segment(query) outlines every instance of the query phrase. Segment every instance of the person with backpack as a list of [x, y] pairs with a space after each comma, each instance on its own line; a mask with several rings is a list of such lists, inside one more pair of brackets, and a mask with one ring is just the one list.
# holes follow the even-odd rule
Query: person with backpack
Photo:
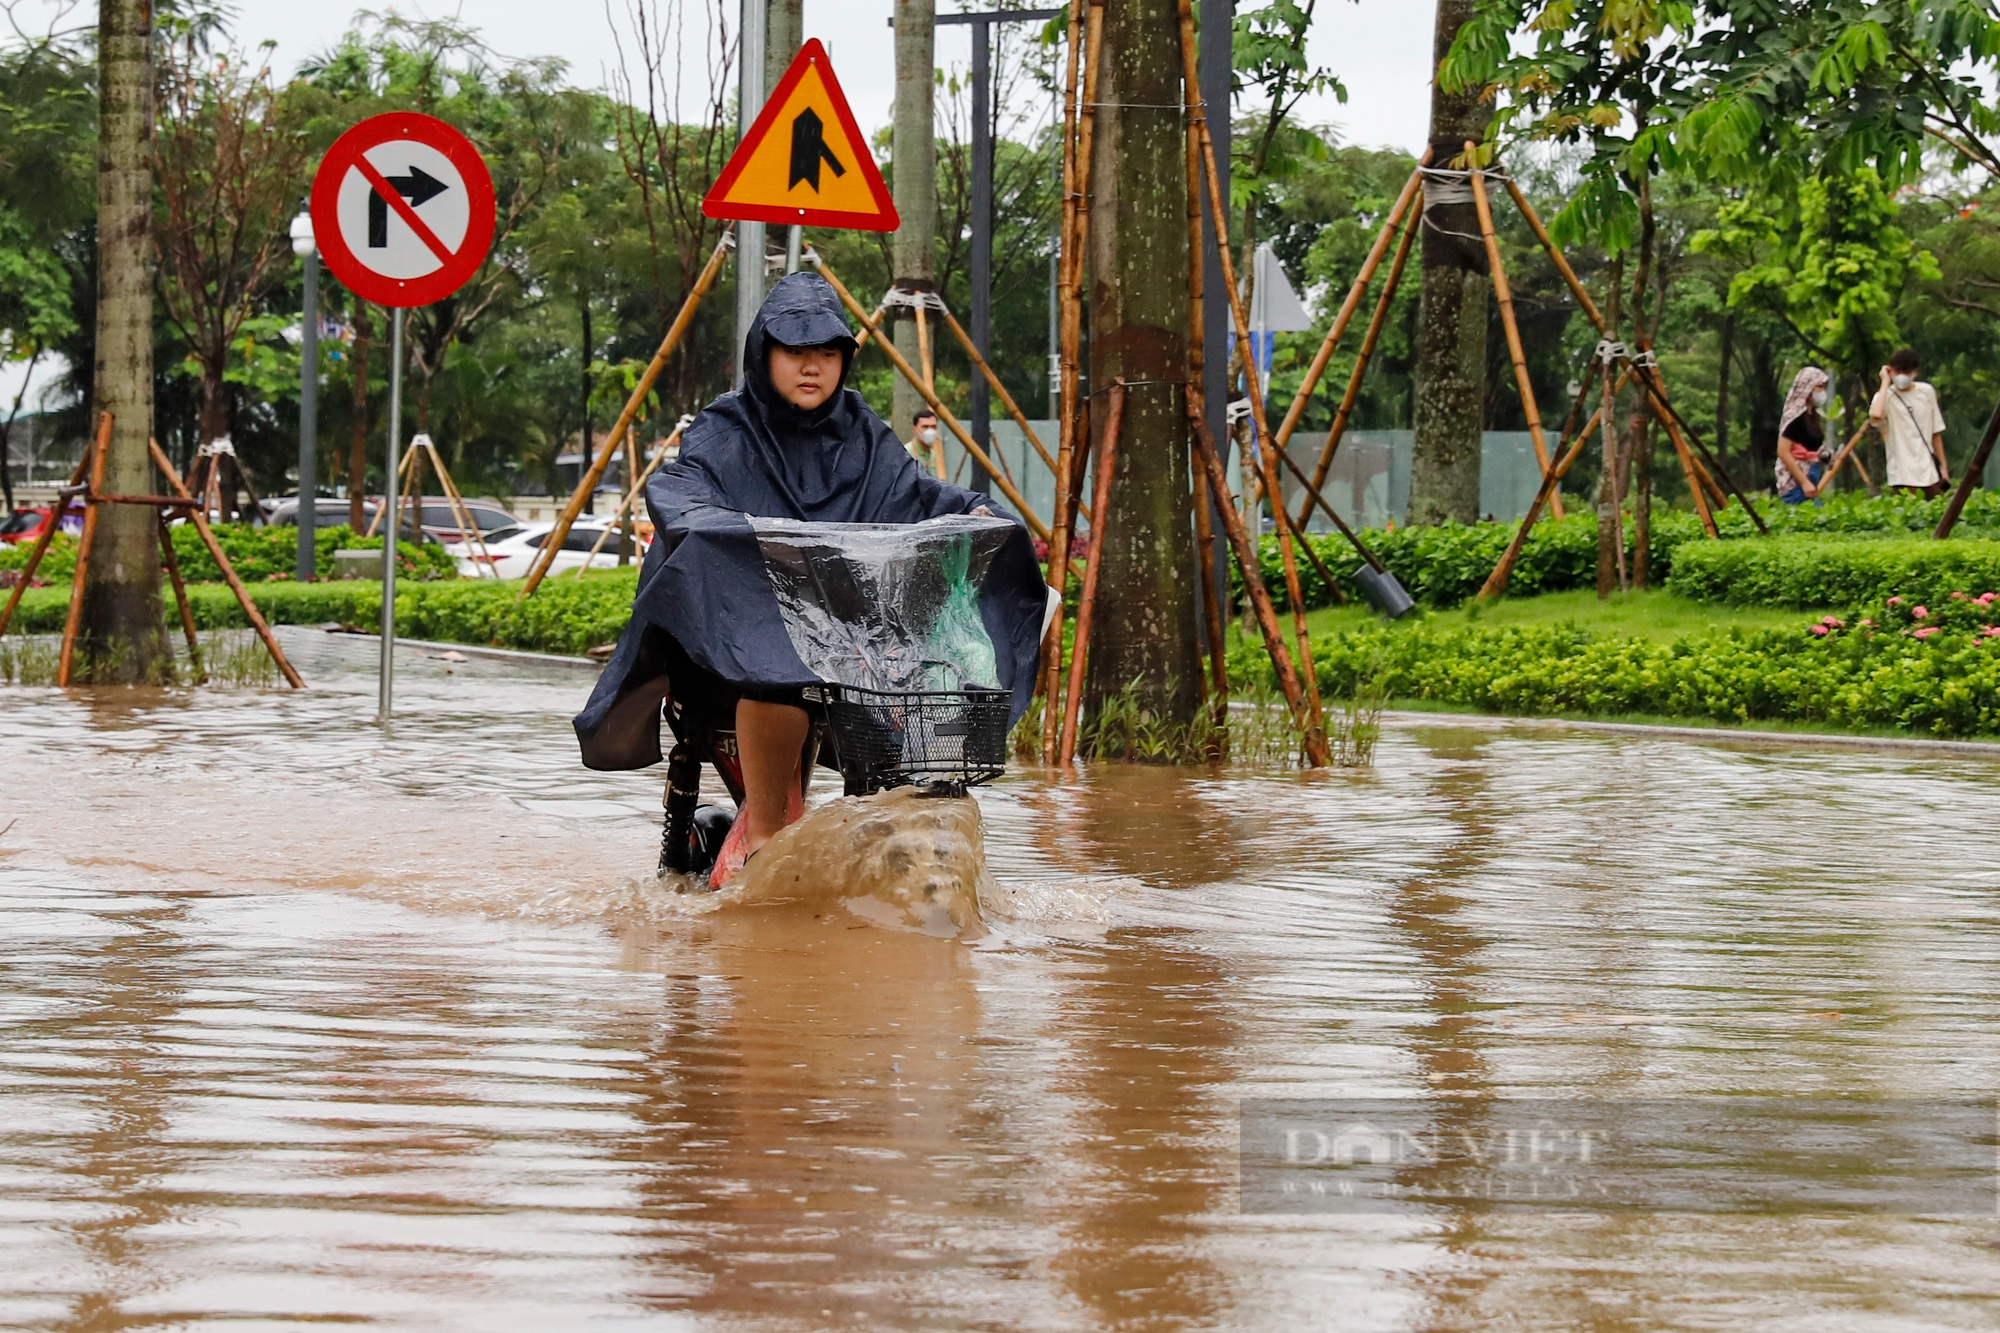
[[1950, 481], [1943, 443], [1944, 422], [1933, 385], [1916, 379], [1921, 360], [1913, 349], [1905, 348], [1896, 351], [1880, 372], [1880, 386], [1870, 405], [1870, 419], [1883, 436], [1887, 457], [1887, 485], [1933, 498], [1941, 493]]

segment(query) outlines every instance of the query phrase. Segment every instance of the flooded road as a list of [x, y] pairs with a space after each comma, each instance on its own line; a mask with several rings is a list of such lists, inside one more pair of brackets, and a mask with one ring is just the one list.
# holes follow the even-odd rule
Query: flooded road
[[731, 909], [654, 883], [661, 775], [581, 771], [566, 724], [591, 678], [575, 668], [405, 656], [392, 732], [373, 727], [372, 643], [292, 631], [286, 639], [313, 690], [104, 696], [18, 688], [0, 697], [0, 1327], [42, 1330], [271, 1329], [326, 1324], [457, 1330], [664, 1329], [1984, 1329], [2000, 1324], [2000, 1224], [1993, 1216], [1424, 1206], [1347, 1213], [1245, 1212], [1238, 1191], [1239, 1105], [1262, 1098], [1405, 1099], [1452, 1114], [1499, 1099], [1989, 1098], [2000, 1088], [2000, 768], [1986, 760], [1599, 735], [1446, 720], [1389, 727], [1372, 772], [1307, 775], [1100, 769], [1064, 785], [1024, 772], [979, 795], [997, 894], [978, 944], [882, 927], [852, 912]]

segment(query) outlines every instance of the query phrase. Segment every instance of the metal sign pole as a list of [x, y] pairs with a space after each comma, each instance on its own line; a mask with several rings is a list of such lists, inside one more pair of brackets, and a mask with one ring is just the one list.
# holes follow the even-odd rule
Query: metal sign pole
[[383, 504], [384, 558], [383, 565], [378, 720], [386, 724], [391, 717], [393, 688], [393, 656], [395, 637], [395, 576], [400, 522], [398, 514], [397, 477], [398, 469], [405, 309], [396, 307], [392, 317], [392, 353], [388, 415], [386, 475]]
[[[295, 517], [298, 529], [297, 536], [295, 578], [300, 582], [310, 582], [316, 575], [317, 399], [319, 365], [317, 292], [319, 260], [312, 244], [309, 230], [303, 244], [307, 247], [303, 256], [303, 293], [299, 436], [299, 479]], [[295, 239], [294, 249], [302, 243]]]

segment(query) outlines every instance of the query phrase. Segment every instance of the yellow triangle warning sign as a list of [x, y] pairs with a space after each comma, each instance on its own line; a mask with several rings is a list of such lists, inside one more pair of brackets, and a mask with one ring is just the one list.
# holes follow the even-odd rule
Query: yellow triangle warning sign
[[818, 39], [804, 45], [703, 201], [703, 212], [709, 217], [891, 232], [900, 225], [899, 216]]

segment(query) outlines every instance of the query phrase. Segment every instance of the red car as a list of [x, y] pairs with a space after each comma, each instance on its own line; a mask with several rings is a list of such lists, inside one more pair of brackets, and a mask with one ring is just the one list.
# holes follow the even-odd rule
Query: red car
[[[29, 507], [18, 509], [0, 521], [0, 544], [19, 544], [30, 543], [37, 539], [49, 520], [51, 510], [47, 507]], [[79, 505], [66, 510], [61, 521], [61, 530], [75, 535], [81, 532], [83, 510]]]

